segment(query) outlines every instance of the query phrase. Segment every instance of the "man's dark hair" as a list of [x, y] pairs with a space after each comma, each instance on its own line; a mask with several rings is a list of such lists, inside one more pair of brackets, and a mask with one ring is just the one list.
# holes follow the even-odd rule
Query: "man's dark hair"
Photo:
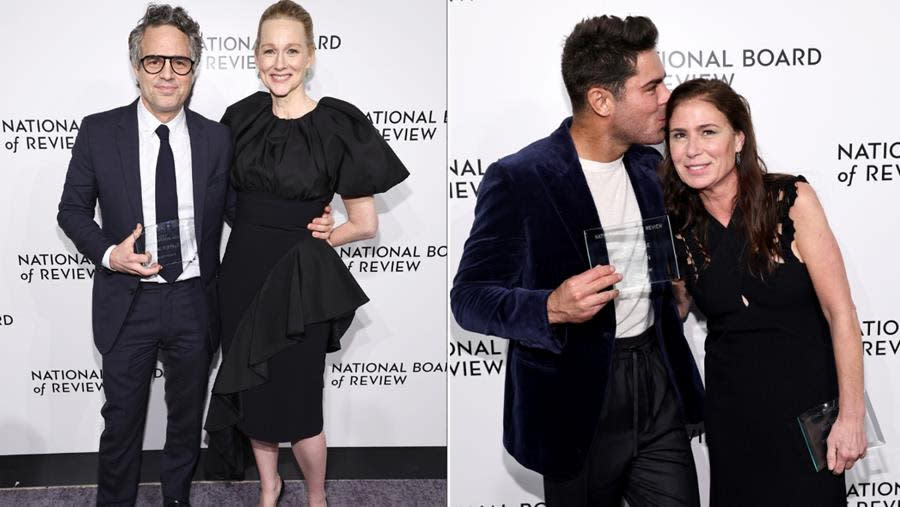
[[562, 73], [564, 82], [571, 100], [573, 111], [578, 112], [585, 106], [587, 90], [592, 87], [603, 87], [618, 97], [627, 79], [635, 74], [638, 53], [656, 48], [658, 30], [649, 18], [640, 16], [629, 16], [624, 19], [614, 16], [602, 16], [585, 19], [578, 23], [565, 41], [562, 58]]

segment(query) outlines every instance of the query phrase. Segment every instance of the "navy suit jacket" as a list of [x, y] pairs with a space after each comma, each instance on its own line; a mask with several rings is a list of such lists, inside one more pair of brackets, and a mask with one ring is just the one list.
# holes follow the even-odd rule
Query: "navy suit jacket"
[[[480, 184], [472, 229], [461, 258], [451, 294], [451, 308], [458, 323], [467, 330], [509, 339], [506, 374], [503, 445], [525, 467], [551, 477], [569, 477], [580, 471], [598, 423], [610, 369], [616, 326], [615, 305], [609, 304], [589, 321], [581, 324], [549, 325], [546, 305], [549, 294], [566, 279], [589, 268], [583, 230], [602, 226], [569, 132], [570, 118], [548, 137], [490, 165]], [[702, 384], [683, 331], [670, 285], [656, 284], [652, 293], [656, 335], [687, 424], [702, 420]], [[624, 163], [644, 219], [665, 214], [661, 187], [655, 171], [661, 156], [652, 148], [634, 145], [624, 155]]]
[[[119, 243], [130, 234], [138, 223], [144, 224], [140, 182], [137, 100], [126, 106], [88, 116], [83, 119], [73, 148], [57, 216], [58, 224], [80, 252], [96, 264], [93, 286], [92, 320], [95, 344], [101, 353], [106, 353], [112, 348], [126, 318], [139, 282], [139, 277], [102, 268], [102, 258], [108, 247]], [[198, 315], [205, 323], [213, 349], [217, 346], [218, 338], [214, 280], [218, 271], [220, 246], [231, 152], [230, 134], [226, 127], [185, 108], [186, 120], [190, 139], [193, 179], [194, 217], [202, 290], [197, 293]], [[103, 226], [98, 225], [93, 218], [98, 200]]]

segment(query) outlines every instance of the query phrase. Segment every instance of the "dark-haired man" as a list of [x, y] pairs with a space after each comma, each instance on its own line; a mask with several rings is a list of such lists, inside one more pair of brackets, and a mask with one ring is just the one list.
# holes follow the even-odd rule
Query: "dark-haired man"
[[604, 16], [581, 21], [567, 38], [562, 57], [562, 72], [574, 112], [552, 135], [492, 164], [481, 183], [471, 232], [465, 246], [451, 294], [452, 311], [465, 329], [510, 339], [505, 392], [504, 446], [521, 464], [544, 475], [547, 505], [619, 505], [623, 496], [631, 506], [699, 506], [695, 468], [684, 424], [701, 420], [703, 386], [684, 336], [670, 286], [662, 283], [621, 294], [611, 287], [622, 279], [613, 265], [589, 268], [583, 230], [632, 222], [665, 214], [661, 189], [655, 171], [661, 155], [645, 145], [663, 142], [668, 90], [664, 84], [665, 70], [655, 50], [657, 30], [648, 18]]

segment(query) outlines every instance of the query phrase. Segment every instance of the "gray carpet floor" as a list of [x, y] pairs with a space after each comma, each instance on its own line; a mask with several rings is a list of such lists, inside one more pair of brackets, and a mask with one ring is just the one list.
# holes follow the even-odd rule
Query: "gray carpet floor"
[[[349, 480], [327, 481], [326, 488], [329, 506], [333, 507], [428, 506], [447, 506], [446, 481], [434, 479], [417, 479], [413, 480]], [[96, 486], [66, 486], [60, 487], [16, 488], [0, 489], [0, 506], [25, 506], [46, 507], [69, 506], [95, 506]], [[209, 506], [214, 507], [251, 507], [256, 505], [259, 485], [257, 481], [237, 482], [194, 482], [191, 491], [191, 505], [195, 507]], [[286, 490], [280, 506], [306, 506], [304, 481], [286, 481]], [[162, 506], [160, 484], [141, 484], [136, 506]]]

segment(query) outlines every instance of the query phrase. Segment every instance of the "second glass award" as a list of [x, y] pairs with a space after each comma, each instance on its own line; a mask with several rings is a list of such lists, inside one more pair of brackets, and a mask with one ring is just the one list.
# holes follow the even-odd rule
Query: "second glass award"
[[615, 287], [621, 291], [641, 288], [653, 284], [666, 282], [679, 278], [678, 267], [671, 228], [668, 216], [660, 216], [640, 221], [584, 230], [585, 241], [589, 260], [591, 267], [599, 265], [612, 265], [624, 277]]
[[[838, 415], [839, 401], [835, 399], [812, 408], [799, 415], [797, 419], [806, 448], [812, 461], [813, 468], [817, 471], [823, 471], [827, 466], [827, 438]], [[864, 421], [867, 440], [867, 450], [885, 445], [885, 440], [873, 408], [867, 393], [864, 393], [865, 399], [865, 416]]]

